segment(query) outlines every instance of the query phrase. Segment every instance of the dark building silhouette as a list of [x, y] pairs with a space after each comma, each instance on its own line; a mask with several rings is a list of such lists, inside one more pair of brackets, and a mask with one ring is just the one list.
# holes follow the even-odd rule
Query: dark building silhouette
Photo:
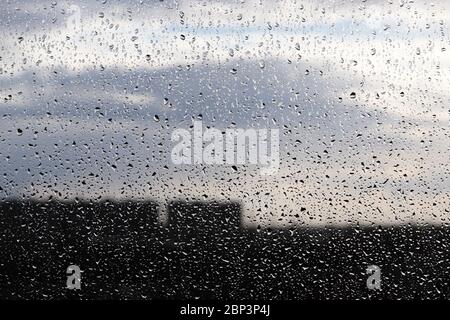
[[241, 206], [237, 203], [203, 202], [189, 202], [177, 201], [169, 204], [169, 223], [170, 233], [174, 242], [174, 247], [176, 252], [177, 282], [181, 284], [179, 293], [181, 297], [198, 298], [219, 298], [234, 297], [237, 293], [242, 277], [243, 253], [240, 247]]
[[[241, 206], [237, 203], [175, 201], [169, 204], [169, 224], [164, 227], [157, 222], [158, 204], [151, 201], [101, 201], [48, 202], [5, 200], [0, 203], [0, 299], [7, 299], [107, 299], [111, 298], [156, 299], [196, 298], [207, 299], [377, 299], [450, 298], [450, 229], [446, 227], [421, 227], [413, 226], [365, 228], [307, 228], [246, 230], [241, 227]], [[82, 290], [66, 290], [66, 268], [72, 264], [79, 265], [82, 271]], [[369, 291], [366, 286], [366, 269], [370, 264], [381, 267], [381, 291]]]

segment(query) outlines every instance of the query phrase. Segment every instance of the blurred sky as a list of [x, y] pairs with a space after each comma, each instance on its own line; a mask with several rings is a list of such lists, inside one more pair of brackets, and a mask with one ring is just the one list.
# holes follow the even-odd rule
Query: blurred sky
[[[0, 16], [0, 174], [0, 196], [46, 199], [50, 196], [66, 200], [81, 198], [154, 199], [163, 204], [172, 199], [223, 200], [241, 201], [245, 210], [245, 224], [280, 227], [299, 226], [449, 223], [450, 212], [450, 2], [446, 1], [191, 1], [18, 1], [3, 1]], [[194, 118], [216, 128], [278, 128], [280, 132], [280, 171], [273, 176], [261, 176], [256, 166], [238, 166], [237, 171], [228, 166], [176, 166], [171, 163], [171, 132], [178, 128], [189, 128]]]

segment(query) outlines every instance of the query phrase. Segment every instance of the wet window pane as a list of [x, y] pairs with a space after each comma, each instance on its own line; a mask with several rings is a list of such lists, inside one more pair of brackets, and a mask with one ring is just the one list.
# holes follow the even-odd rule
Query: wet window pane
[[222, 1], [177, 1], [87, 0], [81, 1], [3, 0], [0, 15], [0, 260], [0, 299], [244, 299], [289, 300], [314, 299], [445, 298], [449, 296], [450, 150], [450, 3], [446, 1]]

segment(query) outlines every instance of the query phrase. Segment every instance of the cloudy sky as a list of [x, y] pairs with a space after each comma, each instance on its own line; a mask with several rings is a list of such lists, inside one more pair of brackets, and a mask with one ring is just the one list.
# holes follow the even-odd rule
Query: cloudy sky
[[[222, 200], [241, 201], [246, 225], [295, 226], [450, 223], [450, 3], [446, 1], [326, 1], [63, 1], [4, 1], [0, 16], [0, 175], [0, 196], [45, 199], [50, 197], [67, 200], [77, 198], [155, 199], [163, 205], [173, 199]], [[202, 120], [204, 124], [217, 128], [276, 128], [280, 130], [280, 171], [276, 174], [264, 177], [255, 166], [237, 166], [175, 165], [171, 163], [171, 133], [178, 128], [188, 129], [194, 120]]]

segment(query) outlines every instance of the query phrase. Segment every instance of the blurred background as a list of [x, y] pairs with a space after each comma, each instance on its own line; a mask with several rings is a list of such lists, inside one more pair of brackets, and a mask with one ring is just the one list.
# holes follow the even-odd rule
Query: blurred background
[[[51, 298], [72, 295], [90, 298], [126, 297], [159, 298], [236, 298], [245, 297], [281, 299], [343, 297], [447, 297], [448, 225], [450, 218], [450, 94], [450, 4], [446, 1], [241, 1], [18, 1], [4, 0], [0, 14], [0, 164], [1, 232], [1, 296], [5, 298]], [[261, 175], [256, 165], [173, 165], [171, 133], [177, 129], [189, 129], [195, 119], [220, 130], [229, 128], [280, 129], [280, 171], [270, 176]], [[85, 273], [87, 289], [77, 293], [65, 290], [66, 267], [77, 263]], [[374, 294], [365, 287], [367, 265], [378, 264], [389, 285]]]

